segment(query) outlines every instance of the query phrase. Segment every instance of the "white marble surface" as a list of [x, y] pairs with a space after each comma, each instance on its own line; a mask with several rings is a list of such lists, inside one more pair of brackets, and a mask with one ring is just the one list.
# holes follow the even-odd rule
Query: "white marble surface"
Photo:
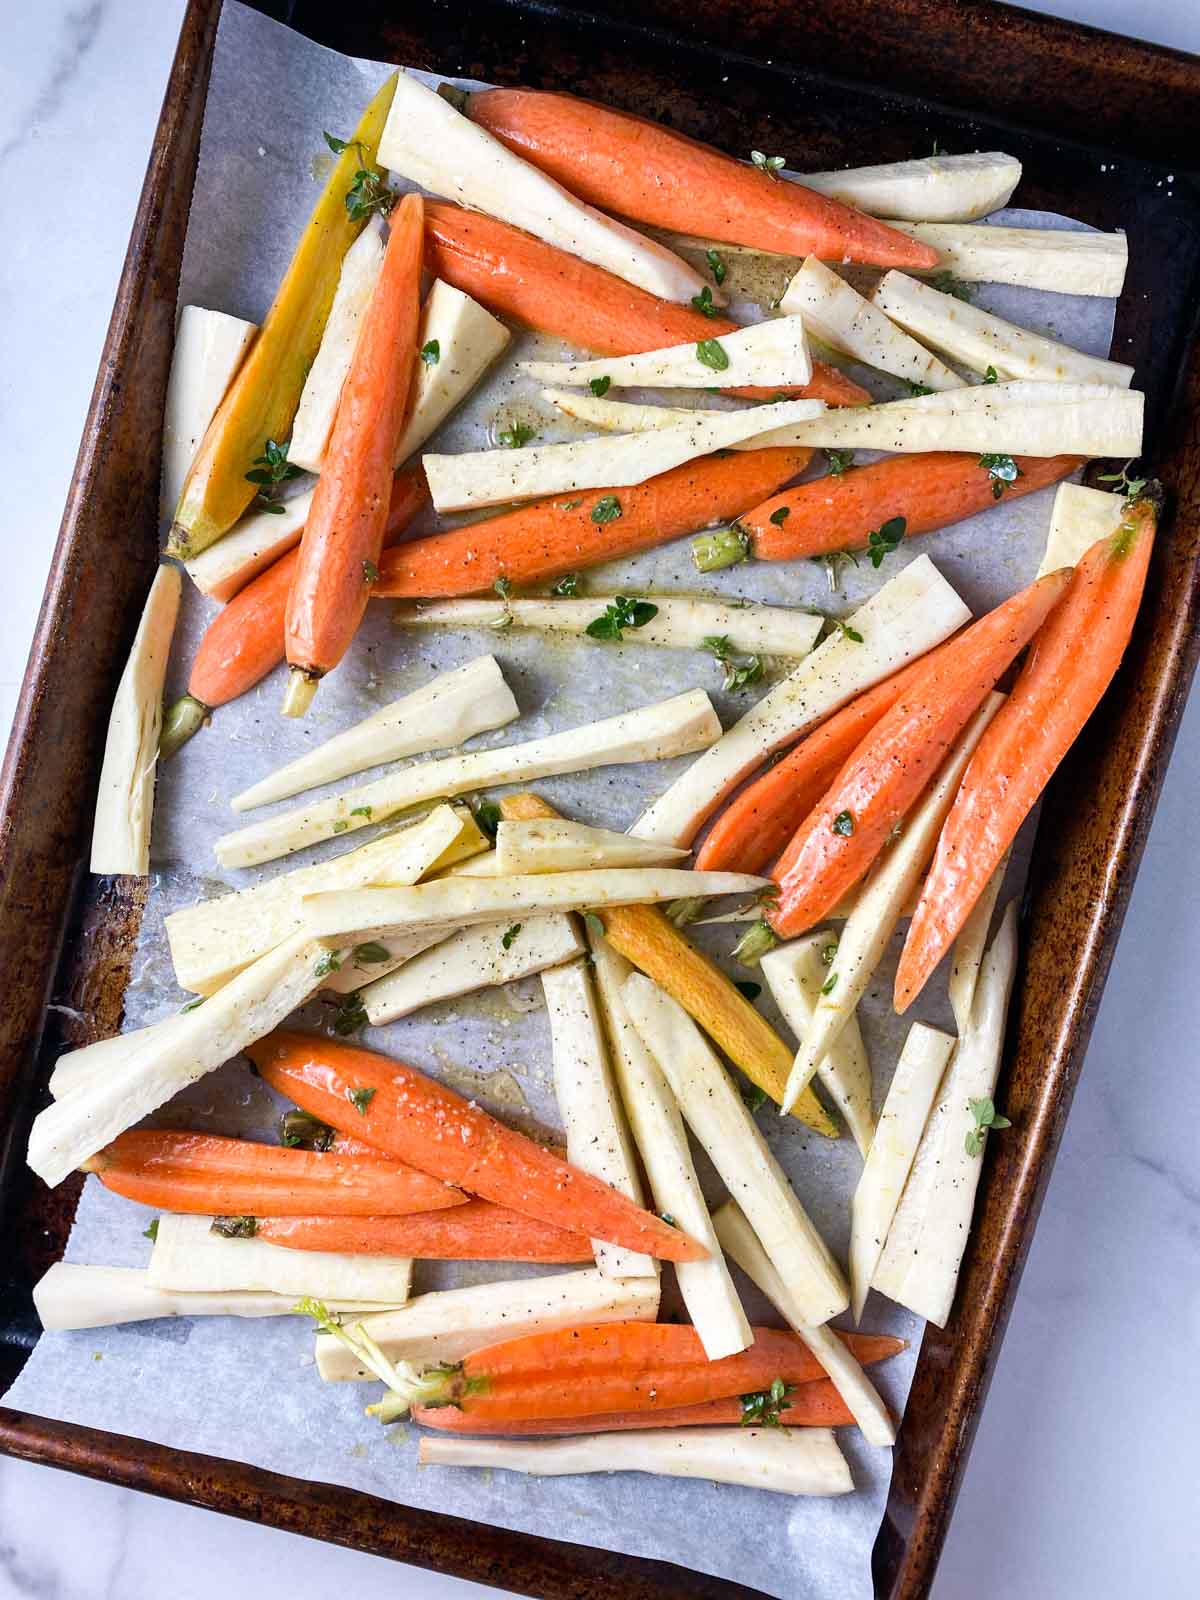
[[[1137, 1591], [1164, 1600], [1196, 1595], [1200, 1560], [1197, 1357], [1200, 1353], [1200, 1082], [1194, 1069], [1200, 1025], [1200, 912], [1196, 910], [1200, 837], [1200, 707], [1193, 703], [1183, 727], [1087, 1063], [935, 1587], [936, 1600], [1121, 1600]], [[182, 9], [181, 0], [0, 0], [0, 204], [5, 246], [0, 255], [0, 542], [5, 559], [7, 604], [0, 640], [0, 729], [8, 729]], [[0, 1600], [147, 1600], [253, 1596], [260, 1600], [351, 1591], [361, 1600], [402, 1592], [413, 1600], [461, 1600], [490, 1591], [99, 1484], [0, 1458]], [[1042, 9], [1200, 52], [1200, 9], [1195, 0], [1057, 0]], [[93, 156], [88, 184], [73, 186], [72, 168], [84, 148]]]

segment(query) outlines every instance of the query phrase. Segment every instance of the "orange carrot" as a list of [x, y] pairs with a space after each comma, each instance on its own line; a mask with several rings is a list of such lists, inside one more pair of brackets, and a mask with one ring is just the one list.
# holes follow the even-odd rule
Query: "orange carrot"
[[422, 196], [408, 193], [392, 214], [389, 239], [378, 281], [362, 323], [351, 365], [345, 380], [301, 543], [287, 607], [285, 641], [291, 673], [285, 711], [292, 716], [304, 713], [320, 677], [338, 664], [353, 638], [377, 576], [397, 447], [415, 377], [424, 220]]
[[[906, 538], [930, 532], [997, 505], [992, 476], [976, 454], [936, 452], [895, 456], [836, 475], [830, 474], [778, 494], [738, 516], [735, 524], [750, 539], [752, 555], [762, 560], [787, 560], [866, 546], [869, 533], [895, 517], [904, 517]], [[1017, 457], [1019, 476], [1004, 489], [1003, 502], [1019, 497], [1061, 480], [1082, 464], [1082, 457], [1061, 456], [1045, 458]]]
[[593, 1260], [594, 1250], [588, 1237], [483, 1200], [472, 1200], [451, 1210], [399, 1215], [314, 1215], [269, 1217], [259, 1222], [256, 1236], [292, 1249], [360, 1254], [384, 1254], [434, 1260], [453, 1259], [538, 1262], [551, 1264], [574, 1263]]
[[422, 1172], [373, 1151], [370, 1155], [314, 1152], [197, 1133], [155, 1129], [127, 1131], [83, 1165], [108, 1188], [134, 1201], [177, 1212], [230, 1214], [252, 1216], [305, 1216], [316, 1213], [358, 1216], [427, 1212], [442, 1208], [466, 1208], [467, 1198], [462, 1192]]
[[854, 751], [817, 805], [800, 826], [773, 873], [781, 893], [766, 915], [779, 936], [792, 937], [825, 916], [874, 861], [896, 823], [907, 813], [982, 700], [1040, 626], [1068, 583], [1069, 572], [1048, 573], [963, 631], [936, 654]]
[[[602, 355], [626, 355], [699, 341], [734, 332], [739, 325], [657, 297], [585, 261], [486, 215], [440, 201], [426, 204], [426, 264], [430, 272], [509, 318]], [[725, 391], [749, 399], [772, 399], [778, 393], [822, 399], [833, 405], [865, 405], [872, 399], [868, 392], [829, 364], [815, 361], [812, 382], [785, 390], [753, 387]]]
[[[446, 532], [409, 541], [384, 555], [374, 595], [397, 598], [437, 598], [489, 591], [500, 576], [515, 584], [536, 583], [658, 545], [698, 529], [726, 521], [744, 501], [750, 484], [775, 487], [801, 471], [811, 457], [811, 450], [779, 448], [728, 453], [686, 463], [638, 485], [542, 501]], [[592, 514], [600, 502], [616, 500], [621, 515], [597, 522]]]
[[854, 208], [733, 158], [651, 120], [559, 93], [497, 88], [469, 94], [466, 115], [588, 204], [652, 226], [784, 254], [922, 270], [937, 265], [938, 252]]
[[1029, 657], [1013, 689], [977, 746], [945, 824], [906, 940], [895, 983], [895, 1008], [902, 1013], [912, 1003], [953, 941], [1017, 831], [1110, 684], [1128, 644], [1144, 586], [1162, 496], [1152, 491], [1132, 506], [1116, 534], [1096, 542], [1079, 561], [1065, 595], [1034, 638]]
[[564, 1162], [442, 1084], [389, 1057], [312, 1035], [282, 1030], [248, 1047], [246, 1051], [270, 1086], [333, 1127], [362, 1137], [382, 1150], [449, 1183], [527, 1216], [664, 1259], [692, 1260], [706, 1257], [703, 1245], [639, 1207], [604, 1182]]

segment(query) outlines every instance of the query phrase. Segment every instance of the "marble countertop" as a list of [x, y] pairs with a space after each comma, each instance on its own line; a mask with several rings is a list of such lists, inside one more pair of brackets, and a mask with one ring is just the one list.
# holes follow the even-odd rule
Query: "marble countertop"
[[[1194, 1070], [1200, 1022], [1198, 875], [1200, 856], [1200, 706], [1194, 698], [1184, 722], [1053, 1179], [985, 1411], [934, 1591], [936, 1600], [1123, 1600], [1135, 1592], [1170, 1600], [1196, 1594], [1200, 1549], [1195, 1442], [1200, 1431], [1196, 1358], [1200, 1350], [1200, 1075]], [[183, 0], [41, 0], [37, 6], [5, 5], [0, 63], [0, 212], [6, 223], [0, 266], [0, 521], [8, 600], [0, 644], [0, 731], [8, 729], [179, 23]], [[411, 1600], [462, 1600], [493, 1591], [63, 1474], [0, 1458], [0, 1600], [159, 1600], [168, 1579], [173, 1600], [355, 1593], [356, 1600], [404, 1594]], [[1054, 0], [1040, 8], [1200, 53], [1200, 9], [1193, 0]], [[88, 185], [71, 188], [72, 163], [82, 146], [91, 156]]]

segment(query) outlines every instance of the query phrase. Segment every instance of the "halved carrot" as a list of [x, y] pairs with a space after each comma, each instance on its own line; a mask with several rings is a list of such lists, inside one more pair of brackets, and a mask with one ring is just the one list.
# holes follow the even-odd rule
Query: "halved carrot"
[[782, 492], [738, 515], [735, 525], [749, 537], [753, 556], [763, 560], [788, 560], [866, 546], [869, 534], [897, 516], [905, 518], [905, 537], [927, 533], [1062, 480], [1084, 462], [1081, 457], [1016, 457], [1019, 476], [1006, 486], [1000, 503], [994, 498], [995, 481], [977, 454], [950, 452], [893, 456], [837, 475], [830, 474]]
[[378, 281], [363, 320], [341, 395], [301, 543], [287, 606], [285, 641], [291, 671], [284, 713], [300, 716], [310, 702], [319, 678], [338, 664], [354, 636], [378, 572], [397, 447], [415, 379], [424, 219], [422, 196], [407, 193], [391, 215], [389, 239]]
[[920, 269], [936, 266], [937, 252], [852, 207], [742, 162], [656, 122], [600, 104], [553, 92], [496, 88], [469, 94], [466, 115], [587, 203], [649, 225], [784, 254]]
[[[486, 215], [440, 201], [426, 204], [426, 263], [430, 272], [507, 317], [602, 355], [626, 355], [690, 343], [731, 333], [739, 325], [720, 316], [710, 318], [695, 309], [661, 299], [585, 261]], [[778, 393], [822, 399], [833, 406], [870, 404], [871, 394], [829, 364], [815, 361], [812, 382], [784, 390], [754, 387], [725, 391], [748, 399], [771, 399]]]
[[84, 1170], [94, 1173], [106, 1187], [126, 1198], [175, 1212], [270, 1216], [306, 1216], [318, 1212], [349, 1216], [433, 1211], [443, 1208], [467, 1209], [467, 1198], [460, 1190], [376, 1151], [367, 1154], [307, 1151], [191, 1132], [143, 1129], [127, 1131], [85, 1163]]
[[1029, 657], [1010, 694], [979, 742], [941, 833], [933, 862], [908, 932], [895, 983], [895, 1009], [901, 1013], [908, 1008], [950, 946], [1017, 831], [1110, 684], [1128, 644], [1144, 586], [1161, 500], [1157, 487], [1132, 506], [1117, 532], [1096, 542], [1079, 561], [1065, 595], [1034, 638]]
[[259, 1222], [256, 1236], [292, 1249], [360, 1254], [383, 1254], [433, 1260], [452, 1259], [536, 1262], [554, 1264], [590, 1261], [595, 1253], [588, 1237], [477, 1198], [451, 1210], [428, 1211], [418, 1215], [333, 1215], [271, 1216]]
[[861, 742], [825, 794], [799, 828], [773, 873], [781, 893], [766, 915], [779, 937], [791, 937], [822, 919], [872, 864], [893, 829], [913, 804], [980, 703], [1048, 615], [1070, 580], [1069, 572], [1055, 572], [1041, 578], [1000, 605], [944, 646]]
[[[550, 1436], [632, 1430], [650, 1427], [726, 1426], [750, 1421], [740, 1397], [713, 1400], [690, 1405], [670, 1407], [654, 1412], [626, 1411], [599, 1415], [494, 1421], [461, 1412], [453, 1406], [412, 1408], [412, 1419], [435, 1430], [468, 1434], [514, 1436]], [[830, 1380], [824, 1379], [799, 1384], [773, 1420], [782, 1426], [809, 1426], [828, 1427], [853, 1424], [854, 1416]]]
[[813, 452], [802, 448], [774, 448], [711, 456], [684, 464], [636, 486], [571, 495], [526, 506], [446, 532], [408, 541], [383, 555], [375, 596], [431, 599], [489, 591], [500, 576], [515, 584], [536, 583], [659, 545], [690, 532], [728, 520], [745, 501], [751, 484], [774, 488], [803, 470]]
[[395, 1059], [313, 1035], [280, 1030], [245, 1050], [270, 1086], [333, 1127], [360, 1136], [386, 1152], [458, 1187], [534, 1218], [663, 1259], [692, 1260], [706, 1257], [703, 1245], [639, 1207], [604, 1182], [564, 1162], [453, 1091]]

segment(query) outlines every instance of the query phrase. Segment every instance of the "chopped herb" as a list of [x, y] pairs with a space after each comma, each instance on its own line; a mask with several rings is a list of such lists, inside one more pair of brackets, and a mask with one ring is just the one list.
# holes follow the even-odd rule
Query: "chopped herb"
[[1115, 492], [1123, 495], [1131, 502], [1137, 500], [1145, 489], [1148, 479], [1144, 478], [1137, 479], [1129, 477], [1129, 468], [1134, 464], [1132, 459], [1127, 461], [1120, 472], [1098, 475], [1097, 481], [1103, 483], [1112, 483], [1117, 486]]
[[752, 981], [736, 981], [734, 985], [748, 1002], [754, 1002], [762, 993], [762, 985]]
[[279, 485], [300, 476], [303, 469], [287, 460], [288, 445], [281, 445], [269, 439], [265, 442], [263, 454], [254, 459], [253, 469], [245, 474], [245, 479], [258, 486], [254, 502], [256, 509], [282, 515], [284, 508], [278, 499]]
[[948, 271], [942, 271], [933, 275], [930, 280], [930, 286], [941, 292], [968, 303], [973, 297], [973, 289], [967, 284], [961, 281]]
[[336, 820], [332, 827], [332, 833], [336, 835], [348, 831], [350, 825], [348, 821], [343, 819]]
[[992, 494], [995, 499], [1000, 499], [1007, 487], [1023, 475], [1012, 456], [1005, 454], [984, 454], [979, 457], [979, 465], [988, 471], [991, 482]]
[[201, 995], [195, 997], [183, 1005], [180, 1009], [180, 1014], [185, 1014], [195, 1009], [201, 1005], [206, 997]]
[[578, 593], [581, 577], [578, 572], [571, 572], [562, 576], [551, 588], [551, 594], [560, 597], [575, 597]]
[[157, 1240], [160, 1219], [156, 1217], [149, 1224], [143, 1232], [143, 1236], [153, 1242]]
[[582, 497], [571, 500], [557, 503], [556, 509], [563, 511], [571, 511], [579, 509], [583, 503]]
[[339, 970], [341, 963], [340, 955], [335, 951], [329, 949], [319, 960], [314, 971], [315, 978], [322, 979]]
[[350, 1102], [361, 1115], [365, 1116], [368, 1108], [377, 1091], [375, 1087], [360, 1087], [347, 1091], [347, 1097]]
[[251, 1216], [241, 1216], [222, 1215], [214, 1217], [210, 1227], [211, 1232], [230, 1239], [245, 1238], [253, 1238], [257, 1231], [257, 1219]]
[[506, 930], [501, 939], [502, 947], [505, 951], [509, 950], [520, 933], [522, 928], [522, 924], [516, 922]]
[[497, 437], [499, 445], [505, 448], [517, 449], [526, 445], [535, 435], [535, 429], [519, 422], [513, 424], [510, 428], [500, 431]]
[[715, 371], [724, 371], [730, 366], [730, 359], [718, 339], [710, 338], [698, 342], [696, 346], [696, 356], [701, 363]]
[[431, 339], [420, 349], [420, 359], [427, 366], [437, 365], [440, 361], [440, 341], [436, 339]]
[[311, 1148], [318, 1151], [328, 1151], [337, 1136], [333, 1128], [307, 1112], [294, 1109], [282, 1114], [279, 1120], [279, 1134], [281, 1143], [288, 1148]]
[[750, 541], [748, 535], [735, 525], [700, 535], [692, 541], [691, 550], [694, 563], [698, 570], [706, 573], [720, 570], [747, 560], [750, 554]]
[[837, 550], [819, 556], [809, 557], [813, 562], [824, 567], [830, 593], [836, 593], [840, 586], [842, 568], [847, 565], [858, 566], [858, 559], [851, 550]]
[[835, 972], [830, 974], [826, 981], [822, 984], [819, 992], [823, 996], [831, 994], [836, 986], [838, 981], [838, 974]]
[[785, 1383], [782, 1378], [776, 1377], [767, 1389], [744, 1394], [739, 1397], [742, 1410], [741, 1426], [779, 1426], [781, 1414], [796, 1386]]
[[585, 633], [595, 639], [620, 641], [626, 628], [634, 629], [643, 627], [657, 615], [658, 607], [651, 602], [619, 595], [606, 607], [605, 612], [587, 624]]
[[790, 515], [790, 506], [785, 505], [780, 507], [770, 515], [769, 520], [772, 524], [777, 526], [782, 527]]
[[751, 163], [758, 169], [773, 179], [777, 179], [779, 171], [785, 166], [785, 156], [768, 156], [757, 150], [751, 150]]
[[855, 827], [853, 815], [849, 810], [843, 810], [836, 815], [831, 824], [832, 831], [838, 836], [847, 837], [853, 835]]
[[507, 601], [510, 597], [512, 588], [511, 582], [507, 577], [501, 576], [494, 581], [493, 588], [495, 593], [503, 599]]
[[1012, 1127], [1011, 1120], [997, 1113], [991, 1096], [978, 1099], [969, 1099], [968, 1104], [975, 1125], [967, 1134], [965, 1140], [966, 1153], [974, 1158], [982, 1154], [986, 1137], [989, 1130], [1000, 1130]]
[[769, 1097], [765, 1091], [756, 1084], [748, 1084], [743, 1087], [741, 1092], [743, 1101], [749, 1111], [753, 1114], [759, 1110], [767, 1101]]
[[717, 314], [717, 308], [714, 302], [712, 292], [708, 285], [704, 285], [698, 295], [691, 298], [691, 306], [707, 318], [714, 318]]
[[885, 558], [902, 544], [907, 528], [906, 519], [900, 515], [887, 520], [877, 529], [869, 531], [867, 553], [873, 567], [878, 570]]
[[837, 955], [838, 945], [837, 940], [829, 942], [823, 946], [820, 951], [820, 958], [823, 965], [827, 967], [831, 967]]
[[998, 383], [998, 376], [997, 369], [992, 365], [987, 365], [982, 381], [984, 385], [991, 385]]
[[928, 386], [921, 383], [910, 380], [906, 380], [909, 391], [911, 397], [924, 397], [932, 394], [933, 390]]
[[727, 268], [723, 259], [715, 249], [709, 248], [706, 252], [706, 261], [714, 280], [718, 286], [722, 285], [727, 275]]
[[827, 459], [829, 475], [837, 477], [843, 476], [852, 466], [855, 452], [851, 450], [825, 450], [825, 454]]
[[389, 188], [381, 175], [371, 167], [360, 167], [356, 172], [352, 183], [345, 196], [345, 205], [352, 221], [361, 221], [375, 214], [387, 216], [396, 204], [399, 196]]
[[365, 966], [381, 964], [392, 959], [391, 954], [385, 945], [376, 941], [368, 941], [356, 946], [353, 951], [353, 961], [356, 966]]
[[852, 642], [860, 644], [864, 642], [863, 634], [841, 619], [833, 618], [829, 620], [833, 629]]
[[677, 1228], [678, 1223], [674, 1216], [666, 1211], [659, 1214], [661, 1220], [670, 1227]]
[[474, 807], [474, 818], [481, 832], [490, 840], [494, 841], [496, 837], [497, 826], [502, 818], [502, 814], [499, 807], [493, 802], [486, 800], [479, 800]]
[[362, 568], [364, 583], [370, 586], [378, 582], [380, 576], [378, 567], [375, 562], [365, 558], [362, 562]]
[[368, 1018], [360, 996], [356, 993], [351, 993], [344, 996], [335, 1013], [332, 1025], [337, 1036], [346, 1037], [358, 1031], [367, 1024]]
[[697, 919], [707, 904], [706, 897], [684, 897], [671, 902], [666, 906], [664, 914], [677, 928], [681, 929]]
[[351, 817], [360, 816], [370, 820], [373, 814], [373, 808], [369, 805], [363, 805], [352, 809], [349, 814]]
[[735, 654], [727, 636], [705, 636], [701, 642], [701, 648], [713, 655], [725, 668], [723, 688], [731, 692], [740, 690], [761, 679], [763, 672], [762, 660], [756, 653], [739, 657]]
[[611, 377], [604, 375], [590, 380], [588, 386], [594, 397], [601, 398], [606, 394], [611, 385]]
[[323, 136], [329, 148], [335, 154], [342, 154], [349, 146], [349, 141], [343, 140], [332, 135], [328, 131], [324, 131]]
[[601, 497], [593, 506], [590, 514], [592, 522], [603, 525], [615, 521], [623, 515], [620, 500], [614, 495], [610, 494]]
[[605, 928], [602, 920], [594, 911], [586, 911], [584, 915], [584, 921], [588, 931], [595, 938], [605, 938]]
[[778, 938], [766, 920], [760, 919], [751, 925], [738, 941], [732, 952], [733, 958], [745, 966], [756, 966], [761, 958], [778, 943]]

